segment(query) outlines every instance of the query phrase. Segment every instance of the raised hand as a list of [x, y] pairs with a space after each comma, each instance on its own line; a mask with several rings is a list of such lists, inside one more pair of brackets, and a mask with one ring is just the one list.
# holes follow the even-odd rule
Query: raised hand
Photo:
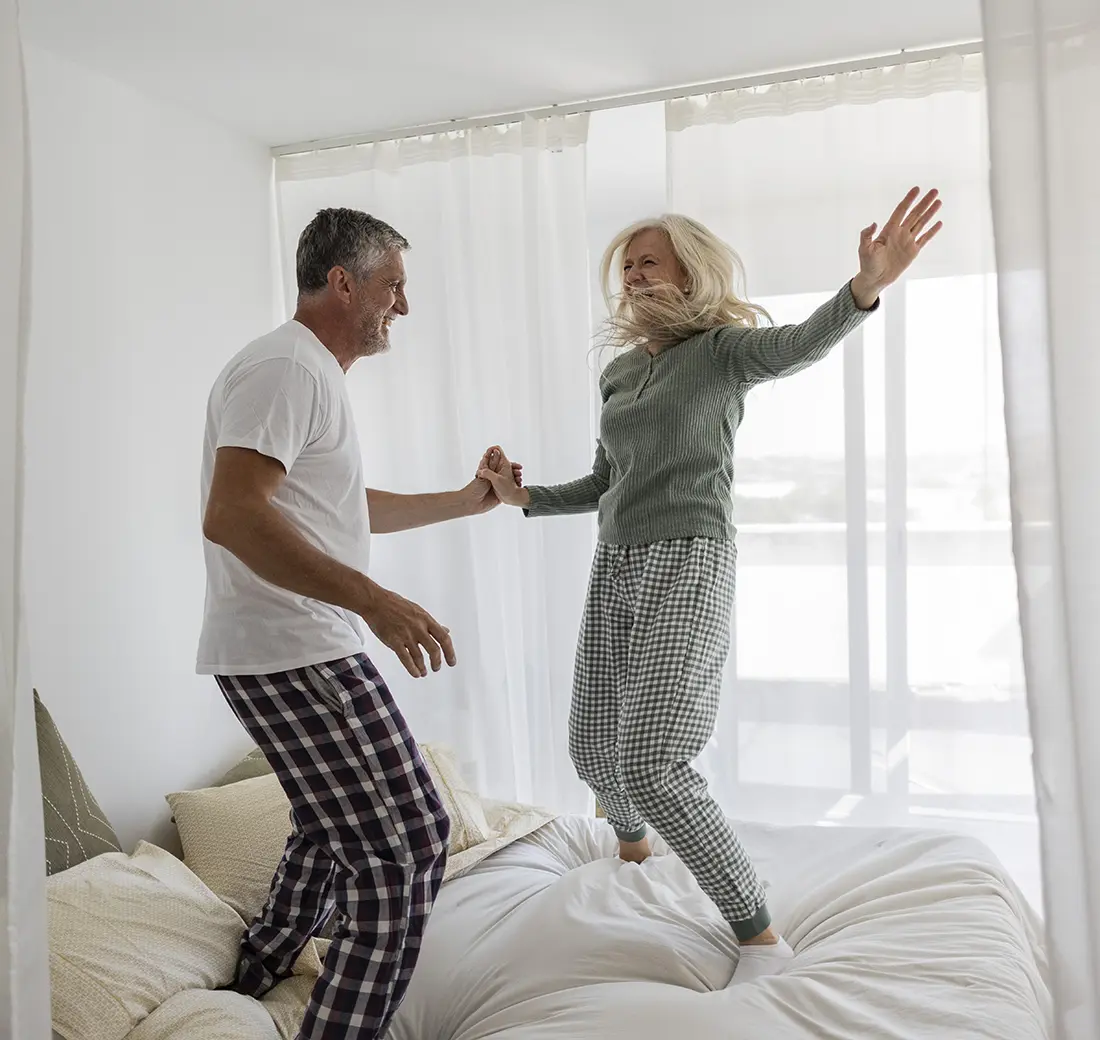
[[859, 250], [860, 271], [852, 284], [853, 294], [860, 306], [871, 307], [882, 290], [896, 281], [908, 268], [924, 248], [943, 227], [942, 220], [928, 227], [941, 208], [942, 202], [936, 189], [930, 190], [917, 202], [921, 190], [915, 186], [897, 206], [888, 221], [876, 235], [877, 224], [872, 224], [861, 232]]

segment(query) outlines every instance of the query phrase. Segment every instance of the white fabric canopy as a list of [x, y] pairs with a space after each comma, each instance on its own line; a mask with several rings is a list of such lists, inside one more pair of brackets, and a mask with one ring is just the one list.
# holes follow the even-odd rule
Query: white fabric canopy
[[[293, 260], [297, 236], [319, 208], [344, 204], [366, 210], [397, 227], [413, 244], [408, 256], [410, 315], [395, 325], [391, 353], [361, 362], [349, 376], [369, 486], [402, 492], [456, 489], [471, 479], [484, 448], [499, 442], [541, 482], [572, 479], [590, 470], [594, 441], [589, 402], [591, 376], [584, 153], [586, 116], [540, 120], [279, 160], [277, 170], [288, 315], [293, 310]], [[472, 775], [491, 796], [550, 804], [557, 810], [587, 811], [590, 799], [568, 760], [566, 726], [574, 647], [593, 542], [593, 522], [587, 516], [550, 523], [524, 522], [517, 511], [498, 509], [494, 514], [420, 532], [374, 539], [371, 577], [419, 603], [451, 629], [460, 663], [456, 670], [418, 682], [408, 679], [388, 651], [379, 648], [378, 661], [419, 740], [446, 740], [463, 751]]]
[[23, 395], [27, 336], [29, 218], [26, 117], [18, 12], [15, 0], [0, 0], [0, 191], [0, 1036], [42, 1040], [50, 1035], [50, 1007], [46, 936], [44, 844], [37, 748], [22, 612], [21, 567]]
[[1057, 1035], [1068, 1040], [1091, 1040], [1100, 1035], [1100, 800], [1100, 589], [1100, 464], [1096, 453], [1100, 442], [1100, 333], [1095, 311], [1100, 281], [1100, 215], [1095, 196], [1100, 177], [1100, 3], [1095, 0], [996, 0], [982, 4], [987, 54], [997, 251], [1014, 526], [1046, 888], [1045, 903], [1057, 1009]]

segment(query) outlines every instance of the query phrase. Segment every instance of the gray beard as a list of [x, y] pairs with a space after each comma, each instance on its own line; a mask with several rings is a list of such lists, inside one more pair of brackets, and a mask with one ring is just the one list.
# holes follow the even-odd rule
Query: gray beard
[[387, 352], [391, 347], [386, 329], [382, 329], [364, 337], [361, 356], [366, 357], [376, 356]]

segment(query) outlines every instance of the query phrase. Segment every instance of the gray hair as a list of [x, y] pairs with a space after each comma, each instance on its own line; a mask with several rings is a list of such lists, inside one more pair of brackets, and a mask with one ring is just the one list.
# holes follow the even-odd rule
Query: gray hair
[[299, 293], [304, 295], [318, 292], [326, 287], [329, 272], [335, 267], [343, 267], [357, 277], [364, 277], [392, 250], [403, 251], [409, 249], [409, 242], [390, 225], [364, 212], [346, 208], [327, 208], [319, 211], [299, 237], [296, 256], [296, 273]]

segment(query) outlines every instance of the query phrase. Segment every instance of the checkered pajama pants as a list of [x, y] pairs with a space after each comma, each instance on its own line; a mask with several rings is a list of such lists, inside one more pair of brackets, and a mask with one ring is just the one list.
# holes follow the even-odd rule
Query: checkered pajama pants
[[693, 538], [636, 546], [597, 546], [578, 646], [570, 721], [570, 754], [581, 778], [591, 787], [620, 840], [641, 840], [650, 823], [694, 874], [703, 891], [716, 903], [740, 940], [755, 937], [771, 924], [763, 890], [743, 848], [699, 774], [690, 766], [712, 735], [718, 711], [722, 673], [729, 646], [729, 627], [734, 597], [736, 550], [733, 542]]
[[373, 1040], [383, 1035], [406, 990], [418, 956], [423, 932], [443, 876], [450, 823], [418, 750], [383, 680], [365, 655], [334, 662], [266, 676], [217, 677], [227, 701], [273, 767], [291, 805], [291, 833], [267, 903], [242, 940], [236, 989], [259, 998], [286, 975], [311, 936], [322, 928], [335, 907], [334, 937], [302, 1023], [299, 1040]]

